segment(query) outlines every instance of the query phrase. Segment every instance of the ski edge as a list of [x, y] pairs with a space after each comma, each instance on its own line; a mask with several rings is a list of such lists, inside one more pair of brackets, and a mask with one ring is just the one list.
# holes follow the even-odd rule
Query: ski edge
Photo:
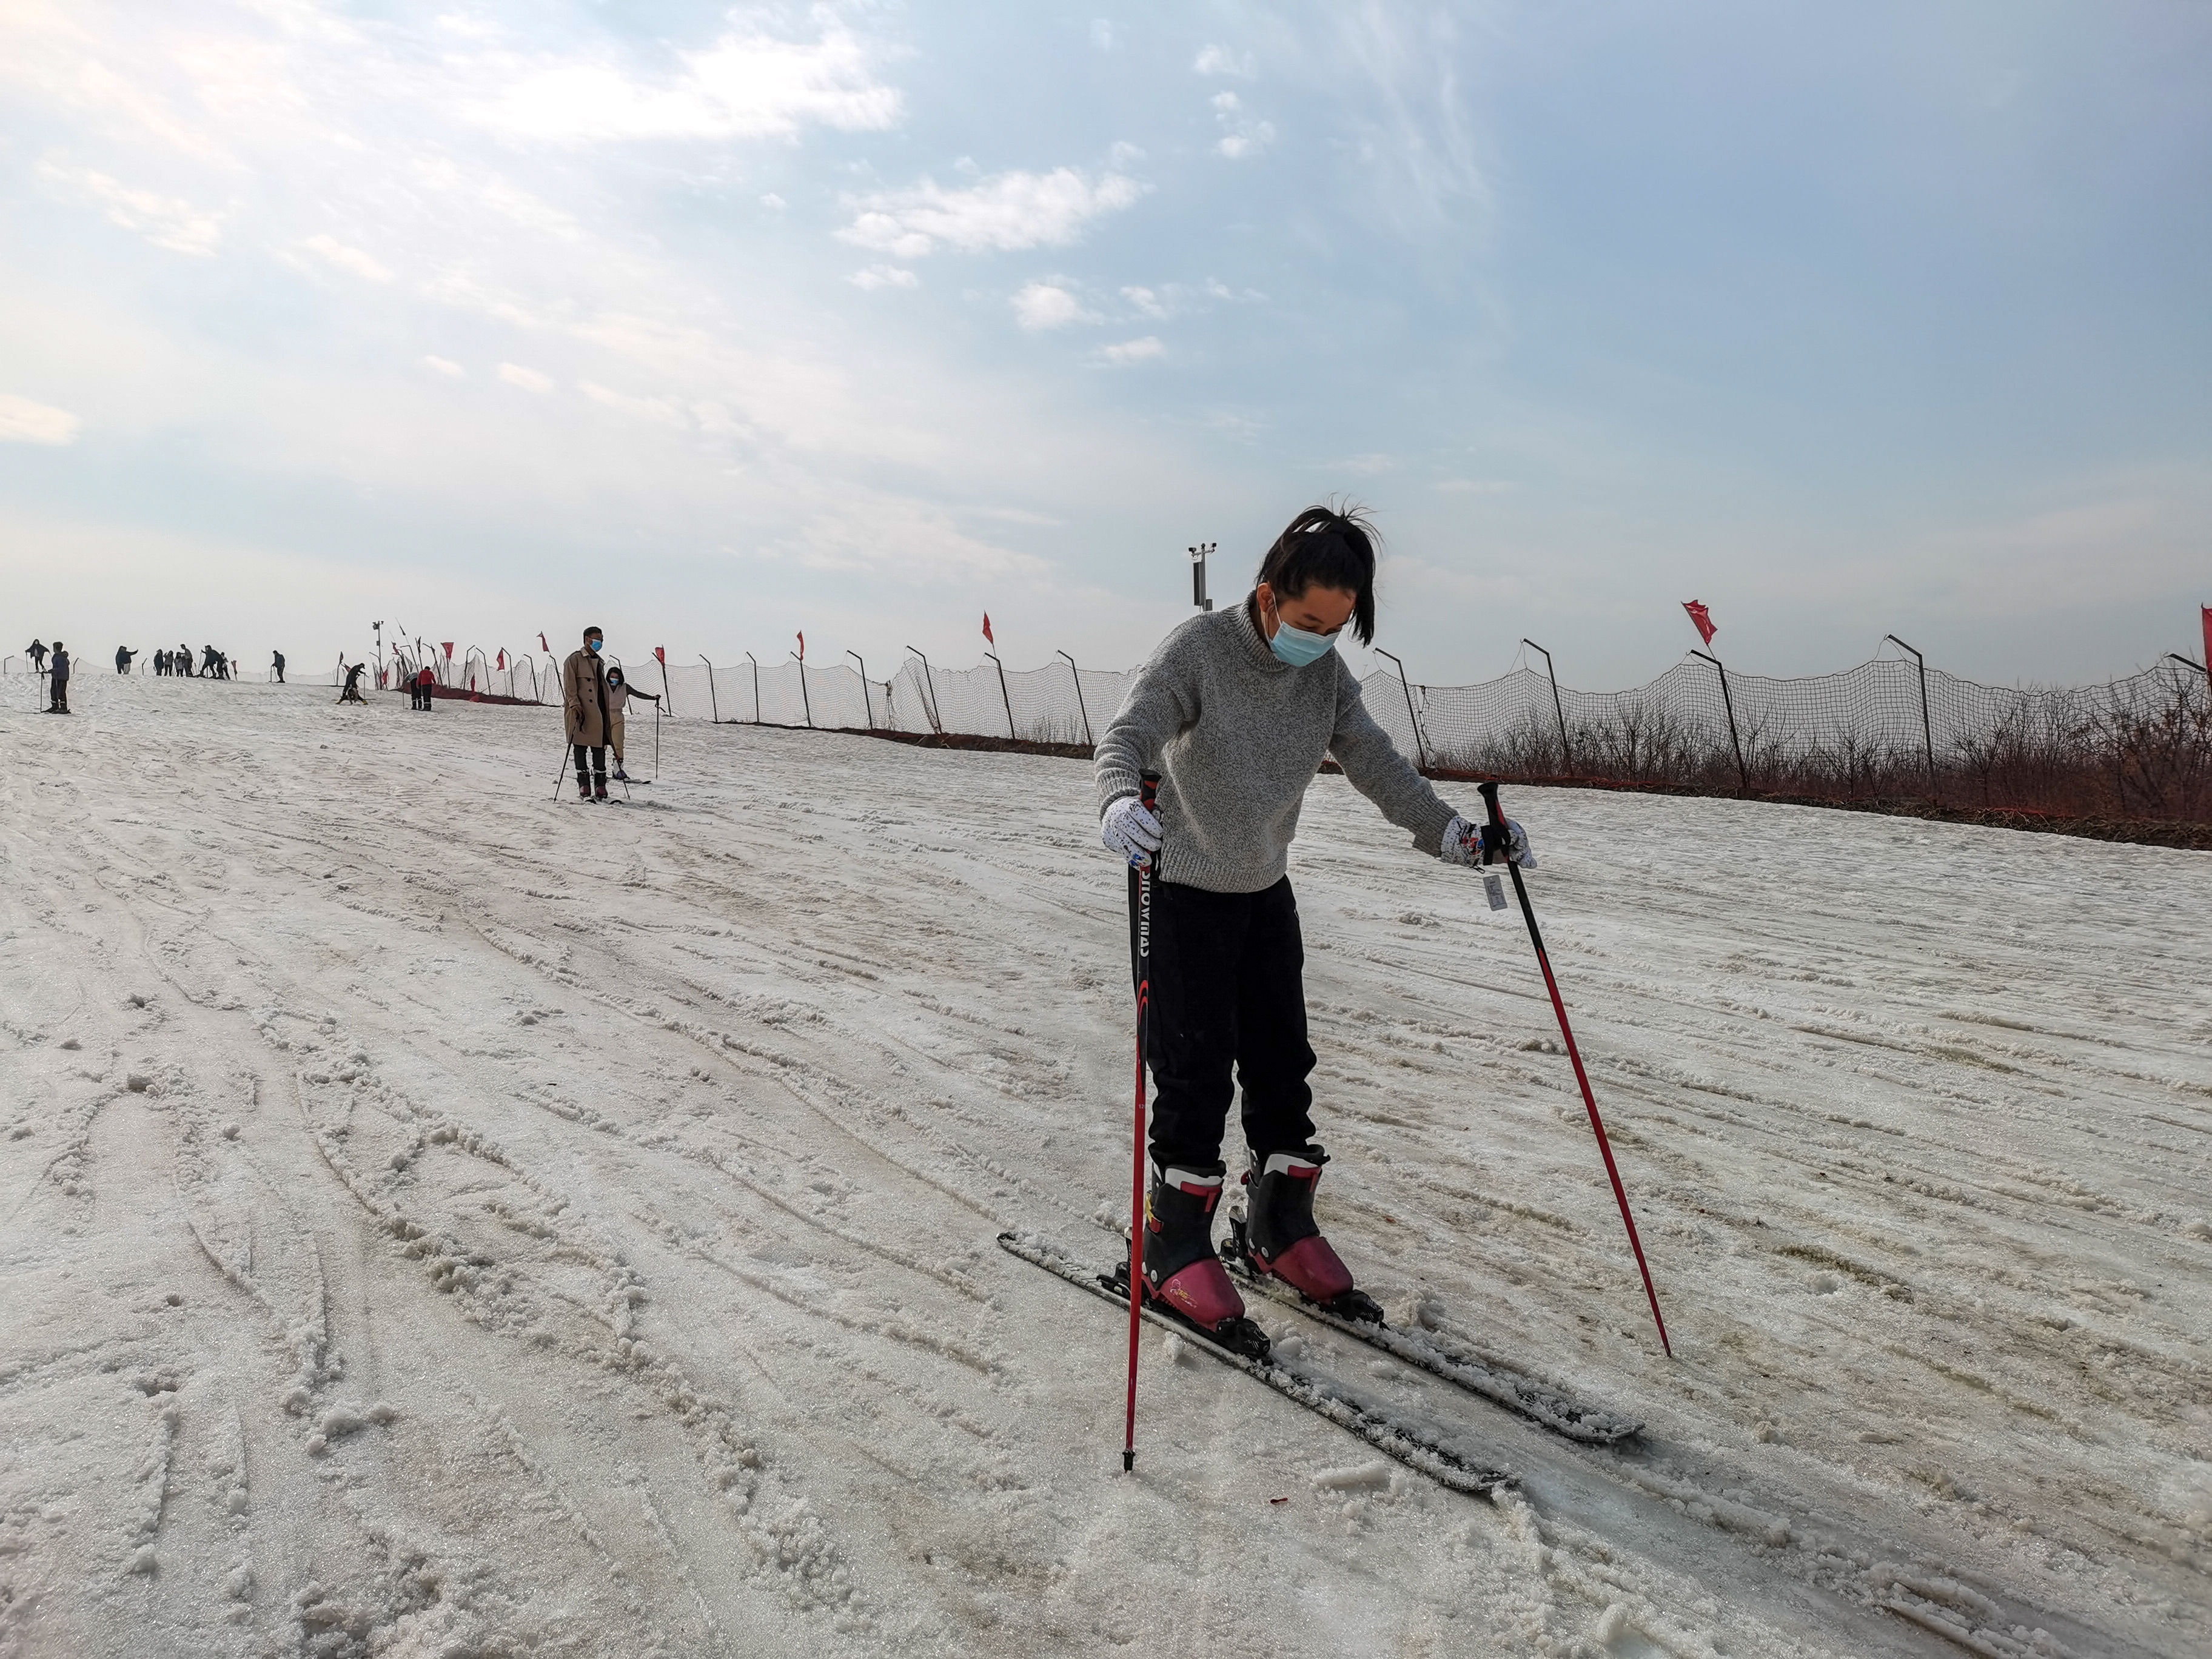
[[1618, 1444], [1642, 1433], [1643, 1422], [1588, 1406], [1547, 1385], [1511, 1378], [1480, 1361], [1454, 1355], [1393, 1326], [1349, 1320], [1309, 1302], [1291, 1289], [1237, 1263], [1228, 1263], [1242, 1284], [1276, 1302], [1559, 1435], [1581, 1443], [1605, 1446]]
[[[1276, 1363], [1249, 1358], [1213, 1343], [1200, 1332], [1146, 1307], [1140, 1310], [1146, 1320], [1341, 1428], [1398, 1462], [1447, 1488], [1469, 1495], [1487, 1497], [1517, 1487], [1517, 1477], [1508, 1471], [1480, 1468], [1435, 1443], [1427, 1443], [1357, 1406], [1324, 1392], [1320, 1387]], [[997, 1236], [1001, 1249], [1125, 1310], [1127, 1300], [1109, 1290], [1092, 1269], [1063, 1255], [1038, 1236], [1009, 1231]]]

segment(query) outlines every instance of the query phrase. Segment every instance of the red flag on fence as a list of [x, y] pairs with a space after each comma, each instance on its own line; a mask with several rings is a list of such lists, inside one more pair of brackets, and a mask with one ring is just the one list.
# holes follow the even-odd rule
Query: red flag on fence
[[983, 617], [981, 631], [988, 642], [994, 646], [995, 642], [989, 617], [987, 611]]
[[657, 646], [653, 648], [653, 655], [665, 670], [665, 647]]
[[507, 668], [504, 648], [499, 648], [496, 666], [501, 672]]
[[452, 659], [454, 648], [454, 641], [441, 642], [446, 656], [448, 660]]
[[542, 629], [540, 633], [541, 648], [550, 655], [550, 643], [547, 642], [545, 635]]
[[1683, 607], [1699, 633], [1703, 642], [1710, 645], [1717, 631], [1717, 625], [1711, 621], [1707, 605], [1698, 601], [1684, 602]]
[[803, 664], [805, 650], [805, 640], [803, 631], [799, 631], [797, 635], [799, 644], [798, 657]]

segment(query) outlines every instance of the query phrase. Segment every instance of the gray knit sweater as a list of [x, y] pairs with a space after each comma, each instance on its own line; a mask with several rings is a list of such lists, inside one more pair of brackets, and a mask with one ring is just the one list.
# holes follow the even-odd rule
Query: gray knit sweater
[[1165, 836], [1158, 869], [1164, 880], [1220, 892], [1259, 892], [1283, 877], [1306, 790], [1326, 754], [1333, 756], [1349, 779], [1389, 820], [1413, 833], [1416, 848], [1435, 856], [1454, 813], [1365, 711], [1359, 685], [1338, 652], [1299, 669], [1279, 661], [1250, 617], [1249, 604], [1228, 610], [1194, 617], [1173, 631], [1139, 671], [1096, 751], [1095, 773], [1101, 816], [1116, 799], [1139, 793], [1140, 771], [1162, 772], [1158, 804]]

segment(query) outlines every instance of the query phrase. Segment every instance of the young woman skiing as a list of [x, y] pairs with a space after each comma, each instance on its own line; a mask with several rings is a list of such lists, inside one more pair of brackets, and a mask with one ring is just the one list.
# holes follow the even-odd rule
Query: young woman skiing
[[[1358, 515], [1315, 506], [1298, 514], [1266, 554], [1253, 592], [1237, 607], [1194, 617], [1175, 629], [1139, 671], [1096, 753], [1103, 841], [1139, 866], [1157, 863], [1151, 917], [1150, 1065], [1155, 1084], [1142, 1272], [1146, 1297], [1210, 1332], [1243, 1316], [1243, 1304], [1216, 1252], [1212, 1232], [1227, 1171], [1220, 1151], [1235, 1081], [1242, 1085], [1248, 1214], [1242, 1240], [1252, 1270], [1277, 1275], [1307, 1298], [1350, 1318], [1382, 1316], [1316, 1224], [1313, 1198], [1327, 1153], [1315, 1142], [1300, 926], [1286, 866], [1304, 794], [1325, 755], [1423, 852], [1462, 866], [1481, 862], [1486, 833], [1438, 796], [1364, 708], [1359, 684], [1333, 646], [1347, 625], [1363, 645], [1373, 641], [1375, 555], [1368, 528]], [[1160, 773], [1154, 812], [1139, 800], [1140, 776]], [[1509, 823], [1510, 856], [1528, 864], [1526, 836]]]

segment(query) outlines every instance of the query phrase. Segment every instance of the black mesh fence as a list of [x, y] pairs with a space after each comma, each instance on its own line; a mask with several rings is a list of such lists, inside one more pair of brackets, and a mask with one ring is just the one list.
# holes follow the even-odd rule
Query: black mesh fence
[[2175, 664], [2092, 687], [2019, 689], [1984, 685], [1900, 659], [1875, 659], [1836, 674], [1790, 679], [1740, 674], [1703, 659], [1688, 659], [1640, 688], [1613, 693], [1578, 692], [1528, 668], [1474, 686], [1408, 686], [1380, 673], [1367, 681], [1367, 705], [1400, 744], [1430, 768], [1519, 779], [1577, 779], [1850, 800], [1929, 800], [1949, 806], [2212, 820], [2212, 690], [2203, 673]]

